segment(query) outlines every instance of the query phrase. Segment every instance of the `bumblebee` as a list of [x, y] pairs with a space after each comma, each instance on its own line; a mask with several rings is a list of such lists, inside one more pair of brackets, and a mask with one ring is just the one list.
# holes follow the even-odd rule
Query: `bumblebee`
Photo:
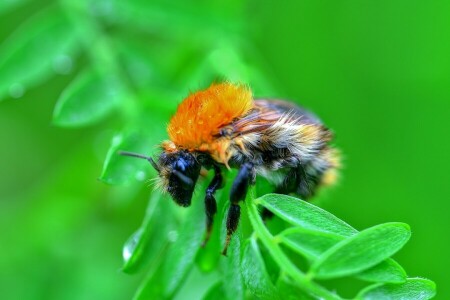
[[226, 221], [227, 236], [222, 254], [226, 255], [231, 238], [238, 226], [240, 215], [239, 202], [245, 199], [249, 185], [255, 184], [257, 175], [265, 177], [274, 184], [276, 193], [295, 194], [304, 199], [309, 199], [320, 186], [332, 184], [336, 179], [336, 171], [339, 165], [339, 156], [337, 150], [328, 144], [332, 139], [332, 134], [315, 115], [286, 101], [261, 99], [253, 99], [251, 90], [245, 85], [226, 82], [213, 84], [207, 89], [190, 94], [179, 106], [169, 123], [167, 129], [170, 140], [161, 143], [162, 152], [156, 161], [150, 157], [123, 151], [119, 154], [147, 159], [158, 172], [158, 185], [172, 196], [174, 201], [181, 206], [186, 207], [190, 205], [195, 186], [202, 169], [214, 171], [214, 177], [207, 188], [204, 200], [206, 216], [206, 230], [204, 244], [208, 241], [217, 209], [214, 193], [224, 186], [223, 171], [235, 168], [240, 169], [231, 187], [229, 198], [230, 202]]

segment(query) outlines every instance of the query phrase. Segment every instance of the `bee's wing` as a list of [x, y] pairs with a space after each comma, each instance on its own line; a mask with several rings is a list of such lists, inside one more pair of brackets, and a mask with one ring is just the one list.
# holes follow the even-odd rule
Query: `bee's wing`
[[245, 116], [230, 124], [232, 129], [232, 135], [234, 136], [262, 131], [270, 127], [278, 121], [283, 118], [289, 119], [289, 123], [294, 124], [309, 124], [322, 125], [321, 121], [316, 116], [302, 108], [291, 103], [280, 100], [264, 100], [255, 100], [255, 108], [252, 110]]

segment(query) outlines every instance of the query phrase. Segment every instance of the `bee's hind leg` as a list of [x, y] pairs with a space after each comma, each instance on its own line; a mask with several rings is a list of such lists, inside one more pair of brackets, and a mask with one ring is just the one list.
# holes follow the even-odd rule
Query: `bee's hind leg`
[[240, 218], [240, 209], [239, 202], [245, 199], [248, 189], [249, 184], [254, 184], [255, 176], [255, 170], [253, 164], [249, 163], [244, 163], [240, 169], [238, 174], [233, 183], [230, 193], [230, 200], [231, 204], [228, 212], [226, 225], [227, 229], [227, 235], [225, 245], [222, 254], [226, 256], [228, 247], [230, 243], [232, 235], [236, 231]]
[[213, 222], [213, 218], [217, 211], [217, 205], [216, 200], [214, 196], [215, 192], [223, 187], [223, 177], [221, 171], [219, 167], [214, 165], [214, 169], [215, 175], [208, 187], [206, 191], [205, 200], [206, 226], [206, 232], [204, 240], [202, 244], [203, 248], [209, 240], [211, 234]]
[[303, 200], [306, 200], [313, 196], [313, 190], [311, 184], [311, 180], [308, 176], [303, 165], [299, 164], [298, 166], [291, 169], [289, 171], [286, 175], [282, 183], [275, 189], [275, 193], [282, 194], [286, 194], [294, 193], [298, 194]]

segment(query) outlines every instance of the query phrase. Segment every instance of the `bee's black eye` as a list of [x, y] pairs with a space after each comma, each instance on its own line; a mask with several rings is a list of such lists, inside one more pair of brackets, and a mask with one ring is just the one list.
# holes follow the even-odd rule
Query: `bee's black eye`
[[183, 158], [180, 157], [176, 162], [176, 169], [177, 169], [182, 172], [186, 172], [185, 171], [188, 165], [188, 161], [187, 163]]
[[197, 162], [195, 158], [191, 153], [183, 151], [175, 153], [171, 160], [171, 168], [168, 183], [167, 190], [177, 204], [184, 206], [188, 206], [190, 205], [196, 182], [199, 176], [201, 165]]

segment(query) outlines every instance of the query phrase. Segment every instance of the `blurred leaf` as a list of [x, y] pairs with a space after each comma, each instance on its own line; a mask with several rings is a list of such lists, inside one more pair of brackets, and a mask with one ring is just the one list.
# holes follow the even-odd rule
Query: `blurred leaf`
[[[281, 233], [277, 236], [282, 242], [293, 250], [304, 256], [308, 259], [313, 262], [319, 258], [323, 253], [346, 238], [335, 234], [321, 232], [300, 228], [289, 228]], [[388, 259], [373, 267], [355, 275], [355, 277], [366, 281], [375, 282], [390, 282], [397, 283], [406, 281], [406, 274], [402, 267], [392, 259]]]
[[0, 47], [0, 72], [1, 76], [0, 87], [0, 99], [5, 98], [8, 94], [12, 97], [17, 98], [21, 96], [27, 88], [35, 85], [44, 81], [56, 73], [61, 73], [65, 74], [71, 71], [73, 61], [73, 57], [78, 50], [76, 33], [73, 27], [62, 12], [58, 9], [52, 8], [39, 13], [31, 18], [9, 37]]
[[425, 300], [430, 299], [434, 297], [436, 293], [436, 287], [435, 283], [429, 280], [425, 279], [416, 278], [412, 278], [401, 284], [378, 284], [370, 286], [360, 292], [356, 298], [358, 300]]
[[267, 272], [257, 243], [255, 239], [251, 238], [246, 241], [244, 246], [242, 259], [240, 269], [245, 284], [252, 294], [259, 299], [280, 299], [274, 286], [273, 285]]
[[309, 295], [299, 288], [293, 283], [291, 281], [287, 276], [283, 275], [282, 275], [277, 282], [277, 288], [279, 292], [281, 299], [286, 300], [314, 300], [318, 298]]
[[169, 243], [169, 236], [170, 232], [176, 229], [176, 224], [173, 212], [173, 202], [166, 196], [158, 192], [153, 192], [147, 211], [144, 222], [137, 232], [128, 240], [123, 249], [124, 263], [122, 270], [127, 273], [134, 273], [139, 271], [148, 265], [148, 263], [160, 258], [160, 256]]
[[[223, 10], [223, 4], [215, 7], [212, 2], [202, 2], [202, 5], [193, 5], [189, 3], [177, 2], [171, 2], [159, 3], [154, 1], [150, 4], [148, 1], [140, 0], [132, 1], [115, 1], [115, 12], [119, 21], [124, 22], [129, 26], [137, 27], [148, 32], [156, 32], [160, 35], [183, 41], [195, 39], [194, 40], [207, 45], [216, 43], [218, 35], [223, 39], [228, 38], [232, 33], [237, 32], [241, 25], [240, 19], [236, 18], [236, 14], [232, 14], [228, 16], [224, 14], [227, 10]], [[238, 12], [243, 8], [242, 3], [233, 3], [230, 8]]]
[[355, 275], [356, 278], [367, 281], [372, 282], [395, 283], [401, 283], [406, 281], [407, 275], [405, 271], [400, 264], [399, 264], [394, 260], [389, 258], [376, 265], [375, 266]]
[[12, 10], [21, 5], [26, 4], [24, 3], [31, 1], [29, 0], [2, 0], [0, 3], [0, 14], [3, 14], [8, 12]]
[[302, 227], [302, 228], [316, 230], [322, 232], [335, 234], [346, 237], [353, 235], [358, 232], [349, 225], [328, 212], [305, 201], [290, 196], [274, 194], [269, 194], [263, 196], [258, 199], [262, 205], [284, 220], [294, 225]]
[[221, 47], [218, 47], [214, 50], [211, 53], [208, 57], [208, 63], [218, 76], [219, 76], [233, 82], [240, 82], [249, 83], [249, 67], [242, 61], [241, 56], [237, 53], [235, 45], [224, 43]]
[[203, 300], [213, 300], [222, 299], [224, 294], [225, 294], [224, 289], [222, 282], [218, 282], [218, 283], [212, 286], [203, 298]]
[[139, 119], [135, 120], [133, 124], [129, 124], [129, 128], [122, 133], [113, 137], [112, 142], [107, 154], [100, 179], [105, 183], [114, 185], [128, 183], [135, 181], [142, 181], [149, 177], [152, 178], [157, 175], [147, 160], [130, 157], [122, 156], [117, 153], [120, 151], [128, 151], [153, 156], [161, 142], [165, 137], [165, 125], [168, 119], [168, 115], [164, 111], [153, 109], [151, 110], [143, 110], [142, 114]]
[[403, 223], [387, 223], [378, 225], [362, 231], [342, 241], [323, 253], [311, 267], [310, 274], [317, 278], [322, 279], [335, 278], [353, 274], [367, 269], [375, 265], [388, 258], [404, 246], [410, 237], [410, 230], [408, 225]]
[[[193, 201], [192, 206], [188, 208], [183, 222], [179, 227], [178, 231], [170, 232], [171, 238], [176, 240], [170, 247], [165, 255], [163, 256], [164, 260], [159, 268], [151, 274], [137, 292], [134, 299], [152, 299], [171, 298], [183, 283], [186, 277], [193, 266], [195, 257], [200, 247], [205, 228], [204, 223], [204, 212], [201, 201]], [[186, 209], [181, 207], [177, 207], [177, 209]]]
[[105, 117], [124, 100], [127, 96], [119, 79], [110, 74], [102, 73], [92, 69], [88, 69], [79, 74], [71, 84], [64, 90], [55, 107], [53, 118], [54, 123], [61, 126], [79, 126], [91, 124]]

